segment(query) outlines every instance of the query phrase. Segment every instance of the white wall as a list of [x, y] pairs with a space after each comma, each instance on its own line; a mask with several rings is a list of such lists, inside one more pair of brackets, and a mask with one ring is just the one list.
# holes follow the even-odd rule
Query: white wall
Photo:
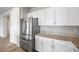
[[[5, 26], [6, 24], [4, 23], [6, 23], [4, 15], [5, 17], [6, 13], [5, 13], [1, 15], [0, 16], [0, 36], [2, 37], [6, 37], [6, 32], [5, 34], [6, 27]], [[7, 13], [8, 13], [8, 12], [7, 11]]]
[[18, 46], [19, 46], [19, 42], [20, 32], [20, 9], [18, 8], [13, 8], [10, 13], [10, 42], [14, 43]]
[[3, 18], [0, 14], [0, 36], [3, 37]]
[[9, 14], [10, 16], [10, 42], [11, 42], [17, 45], [18, 47], [19, 45], [19, 41], [20, 31], [20, 27], [19, 29], [20, 25], [20, 10], [17, 6], [16, 8], [12, 8], [12, 9], [6, 12], [0, 16], [0, 36], [5, 37], [6, 35], [5, 30], [6, 32], [6, 26], [3, 26], [6, 21], [4, 17], [5, 16]]
[[6, 32], [5, 34], [6, 28], [5, 24], [6, 26], [5, 21], [6, 23], [5, 16], [8, 15], [10, 12], [10, 10], [9, 10], [4, 13], [0, 15], [0, 36], [2, 37], [6, 37]]

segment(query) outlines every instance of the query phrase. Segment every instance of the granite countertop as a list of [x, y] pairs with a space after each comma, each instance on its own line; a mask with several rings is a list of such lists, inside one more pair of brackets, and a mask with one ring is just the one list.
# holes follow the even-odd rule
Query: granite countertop
[[42, 33], [38, 33], [37, 35], [49, 38], [54, 39], [66, 41], [71, 41], [78, 49], [79, 47], [79, 37], [66, 36], [62, 35], [51, 34], [44, 32], [40, 32]]

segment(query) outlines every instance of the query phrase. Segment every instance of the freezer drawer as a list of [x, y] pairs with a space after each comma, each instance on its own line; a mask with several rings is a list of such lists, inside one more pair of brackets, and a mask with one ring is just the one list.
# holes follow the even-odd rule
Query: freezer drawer
[[32, 50], [32, 41], [28, 41], [21, 39], [20, 40], [20, 44], [21, 48], [22, 48], [27, 51], [31, 52]]

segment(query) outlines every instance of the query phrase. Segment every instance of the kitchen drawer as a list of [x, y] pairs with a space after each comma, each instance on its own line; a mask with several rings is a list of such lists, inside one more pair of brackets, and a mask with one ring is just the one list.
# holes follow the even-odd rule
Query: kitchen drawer
[[70, 42], [66, 41], [60, 41], [62, 40], [58, 41], [60, 40], [55, 40], [55, 42], [53, 44], [54, 48], [55, 46], [55, 51], [61, 51], [59, 52], [65, 51], [63, 52], [68, 51], [66, 52], [70, 51], [68, 52], [75, 52], [79, 50], [74, 46], [74, 44], [73, 43], [69, 41]]
[[53, 40], [55, 41], [54, 44], [65, 45], [69, 42], [67, 42], [59, 40]]
[[72, 47], [69, 41], [65, 41], [57, 40], [55, 38], [54, 42], [54, 46], [55, 44], [65, 46]]
[[75, 52], [76, 50], [72, 48], [66, 46], [60, 45], [57, 44], [57, 46], [55, 43], [54, 48], [55, 46], [54, 51], [55, 52]]

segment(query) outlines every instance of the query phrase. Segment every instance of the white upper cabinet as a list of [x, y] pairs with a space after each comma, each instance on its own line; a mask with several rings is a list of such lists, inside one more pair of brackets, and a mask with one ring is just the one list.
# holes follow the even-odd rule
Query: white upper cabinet
[[38, 24], [41, 25], [45, 25], [45, 20], [46, 22], [45, 18], [45, 14], [46, 12], [45, 8], [37, 9], [36, 7], [36, 10], [32, 11], [31, 12], [27, 14], [27, 18], [28, 17], [38, 18]]
[[31, 13], [32, 12], [28, 13], [27, 12], [27, 17], [31, 17], [32, 16]]
[[54, 8], [46, 8], [46, 25], [49, 26], [55, 25], [54, 22]]
[[69, 8], [65, 7], [57, 7], [55, 8], [35, 8], [34, 10], [32, 9], [27, 15], [27, 17], [31, 17], [38, 18], [38, 24], [41, 26], [71, 26], [72, 25], [79, 26], [79, 7], [73, 7]]
[[30, 9], [27, 7], [20, 7], [20, 18], [26, 18], [28, 12], [30, 12]]
[[31, 12], [31, 17], [36, 18], [38, 18], [38, 11], [33, 11], [35, 12]]
[[68, 9], [68, 25], [79, 25], [79, 7], [71, 7], [69, 8]]
[[45, 18], [46, 20], [45, 16], [46, 12], [45, 8], [43, 9], [41, 9], [37, 11], [38, 19], [39, 26], [40, 25], [45, 25], [45, 20], [46, 22]]
[[38, 11], [32, 11], [34, 12], [30, 12], [27, 14], [27, 18], [28, 17], [38, 18]]
[[67, 25], [67, 8], [65, 7], [58, 7], [56, 8], [55, 9], [55, 24], [58, 25]]

